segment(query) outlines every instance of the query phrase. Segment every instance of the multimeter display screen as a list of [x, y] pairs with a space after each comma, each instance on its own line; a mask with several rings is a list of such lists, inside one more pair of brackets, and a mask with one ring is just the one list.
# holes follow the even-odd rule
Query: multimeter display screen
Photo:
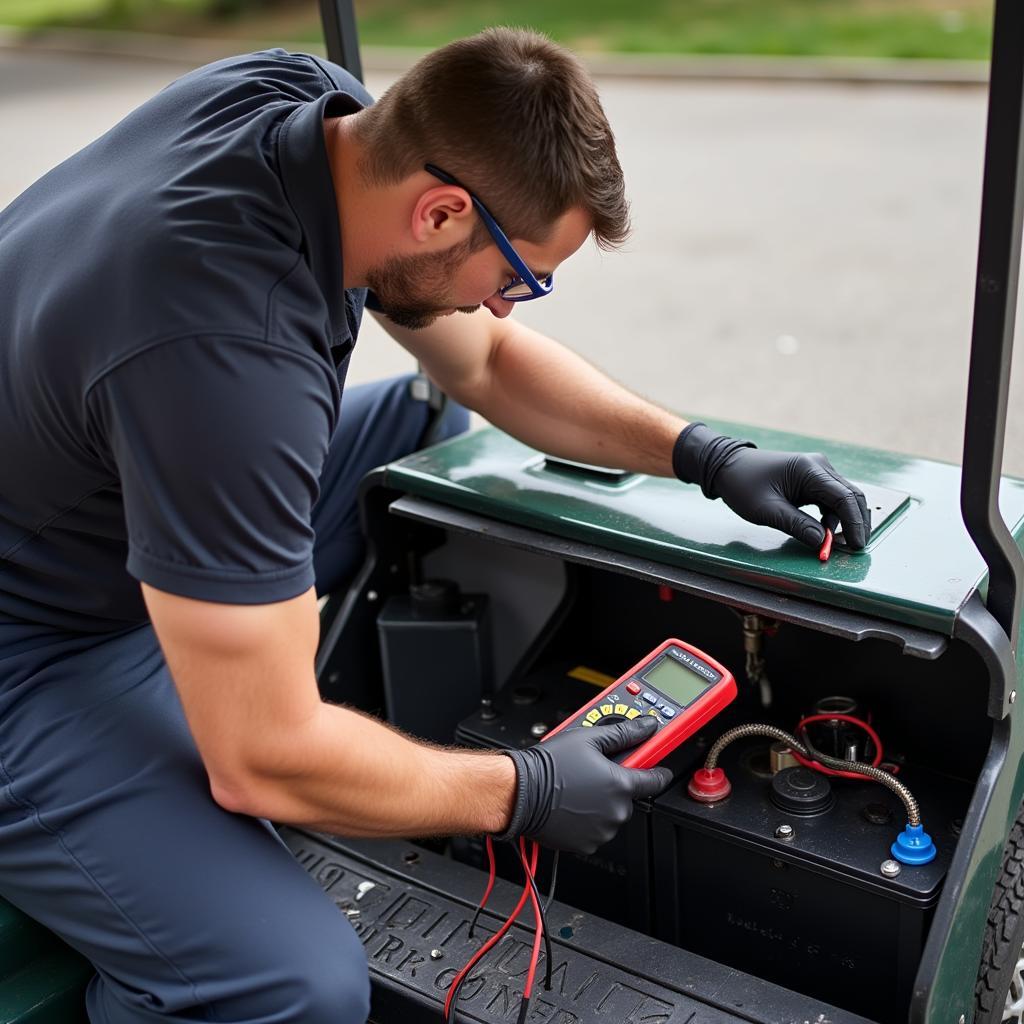
[[712, 684], [708, 680], [702, 679], [671, 657], [663, 657], [654, 666], [643, 673], [642, 678], [682, 706], [687, 705], [699, 696]]

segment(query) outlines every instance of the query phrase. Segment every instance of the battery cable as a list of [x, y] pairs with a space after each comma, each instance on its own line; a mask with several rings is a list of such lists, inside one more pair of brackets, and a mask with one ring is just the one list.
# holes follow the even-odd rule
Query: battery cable
[[866, 732], [874, 745], [875, 752], [870, 764], [877, 769], [883, 759], [883, 747], [878, 734], [869, 723], [857, 717], [840, 713], [823, 713], [805, 717], [798, 722], [796, 730], [812, 757], [806, 757], [796, 750], [791, 749], [792, 756], [802, 765], [828, 776], [859, 780], [863, 780], [864, 772], [850, 771], [828, 767], [819, 760], [820, 754], [810, 743], [806, 730], [806, 725], [824, 721], [840, 721], [855, 725]]

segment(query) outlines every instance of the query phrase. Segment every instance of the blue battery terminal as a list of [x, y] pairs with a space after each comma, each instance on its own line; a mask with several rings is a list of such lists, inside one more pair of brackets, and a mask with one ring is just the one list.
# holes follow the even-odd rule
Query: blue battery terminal
[[897, 837], [891, 848], [892, 856], [899, 862], [909, 865], [922, 865], [930, 862], [935, 858], [937, 851], [933, 841], [920, 824], [916, 825], [907, 824], [902, 832]]

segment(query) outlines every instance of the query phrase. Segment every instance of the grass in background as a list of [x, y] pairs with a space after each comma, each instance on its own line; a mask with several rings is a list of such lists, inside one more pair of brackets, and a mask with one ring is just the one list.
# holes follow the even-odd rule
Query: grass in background
[[78, 27], [105, 29], [157, 30], [161, 27], [184, 29], [199, 28], [208, 19], [217, 17], [217, 0], [0, 0], [0, 24], [23, 28]]
[[640, 4], [614, 0], [472, 0], [442, 0], [427, 7], [408, 0], [370, 0], [359, 7], [361, 32], [366, 41], [432, 46], [494, 23], [529, 24], [578, 49], [627, 52], [665, 52], [711, 54], [826, 55], [950, 58], [987, 58], [989, 49], [991, 13], [990, 0], [956, 0], [944, 3], [931, 0], [644, 0]]
[[[379, 45], [432, 47], [492, 24], [529, 25], [579, 50], [645, 53], [735, 54], [970, 59], [989, 57], [992, 0], [644, 0], [640, 4], [623, 0], [398, 0], [355, 0], [362, 43]], [[319, 41], [321, 34], [314, 0], [50, 0], [0, 0], [0, 24], [31, 26], [63, 25], [231, 36], [261, 40]]]

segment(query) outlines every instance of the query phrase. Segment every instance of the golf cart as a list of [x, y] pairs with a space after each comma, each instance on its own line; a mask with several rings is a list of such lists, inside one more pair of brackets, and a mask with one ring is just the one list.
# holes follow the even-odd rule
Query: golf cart
[[[661, 796], [640, 802], [618, 837], [589, 857], [562, 856], [557, 873], [547, 852], [537, 862], [538, 890], [554, 892], [544, 912], [550, 951], [542, 954], [526, 1020], [536, 1024], [958, 1024], [1024, 1021], [1024, 755], [1021, 597], [1024, 586], [1024, 482], [1000, 477], [1021, 241], [1024, 6], [997, 0], [963, 467], [847, 445], [827, 445], [835, 468], [865, 489], [874, 529], [865, 551], [850, 551], [839, 536], [827, 562], [773, 531], [746, 523], [687, 484], [552, 459], [490, 428], [434, 445], [374, 472], [363, 483], [360, 502], [369, 553], [353, 584], [324, 604], [317, 674], [324, 699], [359, 707], [429, 741], [488, 749], [529, 747], [588, 704], [602, 723], [628, 717], [629, 701], [597, 696], [636, 684], [642, 709], [649, 672], [630, 667], [674, 637], [732, 670], [739, 694], [664, 759], [677, 780]], [[517, 904], [524, 883], [515, 850], [498, 843], [495, 889], [473, 924], [489, 875], [483, 839], [355, 840], [281, 828], [295, 857], [351, 922], [365, 946], [374, 988], [372, 1018], [380, 1024], [437, 1022], [453, 979]], [[88, 965], [12, 908], [0, 905], [0, 1021], [79, 1021]], [[519, 1020], [531, 958], [534, 918], [528, 909], [463, 980], [453, 1009], [459, 1020], [490, 1023]], [[361, 70], [351, 2], [321, 0], [329, 55], [358, 76]], [[817, 450], [815, 439], [713, 422], [771, 449]]]

